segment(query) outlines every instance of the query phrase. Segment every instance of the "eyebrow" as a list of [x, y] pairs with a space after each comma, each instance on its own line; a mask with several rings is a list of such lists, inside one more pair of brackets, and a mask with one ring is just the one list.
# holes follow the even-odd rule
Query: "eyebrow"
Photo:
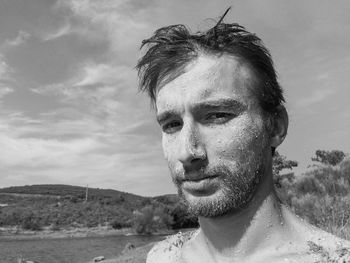
[[159, 124], [160, 124], [164, 122], [168, 119], [175, 115], [179, 115], [178, 114], [177, 112], [172, 110], [168, 110], [168, 111], [163, 112], [157, 115], [157, 117], [156, 117]]
[[[197, 103], [192, 107], [192, 111], [196, 113], [197, 112], [205, 110], [209, 111], [210, 110], [217, 110], [222, 109], [231, 108], [236, 111], [242, 111], [246, 109], [247, 107], [246, 105], [234, 99], [228, 98], [224, 98], [222, 99], [208, 100]], [[160, 124], [174, 116], [178, 116], [180, 114], [176, 111], [172, 110], [167, 110], [157, 115], [157, 120], [159, 124]]]
[[237, 111], [241, 111], [247, 108], [247, 106], [241, 102], [238, 101], [234, 99], [228, 98], [220, 98], [222, 99], [207, 100], [202, 102], [196, 103], [193, 107], [193, 111], [196, 112], [202, 110], [213, 110], [224, 109], [229, 108]]

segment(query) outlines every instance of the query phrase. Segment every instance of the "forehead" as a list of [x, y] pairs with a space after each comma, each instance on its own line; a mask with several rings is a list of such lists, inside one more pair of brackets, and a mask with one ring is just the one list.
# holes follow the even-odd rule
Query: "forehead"
[[254, 80], [254, 74], [249, 65], [238, 58], [231, 55], [224, 55], [218, 56], [201, 54], [185, 68], [184, 73], [162, 86], [157, 93], [156, 100], [157, 111], [171, 107], [186, 105], [212, 99], [229, 98], [234, 99], [245, 104], [257, 104], [257, 100], [251, 91]]

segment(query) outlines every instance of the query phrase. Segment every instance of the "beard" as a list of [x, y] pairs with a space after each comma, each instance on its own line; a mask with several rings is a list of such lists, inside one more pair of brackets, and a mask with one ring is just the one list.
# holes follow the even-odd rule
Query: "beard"
[[187, 207], [189, 213], [192, 215], [212, 218], [222, 216], [233, 212], [237, 212], [247, 206], [254, 195], [257, 189], [265, 170], [264, 159], [264, 154], [262, 153], [251, 152], [243, 155], [239, 162], [234, 162], [218, 163], [214, 165], [207, 164], [207, 166], [199, 169], [198, 173], [205, 176], [217, 176], [219, 183], [219, 189], [213, 194], [206, 196], [192, 196], [182, 188], [182, 180], [178, 178], [184, 178], [186, 175], [186, 171], [176, 171], [175, 169], [171, 169], [172, 178], [174, 183], [177, 188], [179, 196], [183, 200]]

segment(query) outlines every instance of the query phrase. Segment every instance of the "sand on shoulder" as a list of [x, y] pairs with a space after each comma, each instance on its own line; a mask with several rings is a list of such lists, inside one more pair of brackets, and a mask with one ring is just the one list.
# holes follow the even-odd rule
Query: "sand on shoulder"
[[[116, 258], [108, 259], [101, 261], [103, 263], [145, 263], [146, 261], [147, 255], [148, 253], [152, 248], [155, 244], [155, 241], [144, 246], [138, 247], [136, 248], [123, 253], [117, 257]], [[94, 261], [90, 261], [86, 263], [90, 263]]]

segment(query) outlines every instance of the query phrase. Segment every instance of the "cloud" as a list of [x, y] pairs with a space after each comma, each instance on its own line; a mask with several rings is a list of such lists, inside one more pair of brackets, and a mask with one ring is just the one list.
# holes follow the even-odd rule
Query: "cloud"
[[15, 90], [9, 87], [3, 86], [0, 84], [0, 99], [9, 94], [13, 92]]
[[42, 40], [47, 41], [51, 41], [66, 35], [73, 33], [71, 25], [69, 23], [65, 23], [65, 24], [56, 30], [52, 32], [46, 33], [41, 35]]
[[95, 148], [99, 146], [99, 143], [89, 138], [62, 141], [51, 139], [29, 138], [15, 138], [4, 135], [0, 135], [0, 144], [2, 155], [0, 162], [2, 166], [23, 166], [27, 167], [58, 166], [70, 166], [75, 163], [76, 158], [91, 150], [97, 149]]
[[12, 74], [13, 70], [13, 69], [6, 64], [8, 63], [6, 63], [4, 58], [2, 54], [0, 52], [0, 81], [6, 79], [8, 79], [11, 72]]
[[[62, 104], [62, 108], [67, 107], [73, 108], [77, 111], [86, 116], [92, 116], [100, 121], [105, 121], [104, 126], [112, 126], [114, 131], [118, 125], [123, 128], [130, 121], [129, 117], [131, 113], [134, 116], [144, 113], [135, 107], [135, 102], [137, 90], [136, 77], [136, 73], [132, 68], [120, 65], [100, 63], [99, 64], [89, 61], [81, 64], [81, 66], [71, 78], [61, 83], [54, 83], [49, 85], [33, 88], [32, 91], [42, 95], [50, 95], [59, 96]], [[130, 114], [126, 115], [127, 110]]]
[[[41, 168], [49, 166], [54, 167], [70, 166], [74, 165], [75, 161], [84, 155], [97, 150], [103, 146], [95, 137], [81, 136], [73, 139], [69, 138], [59, 138], [64, 134], [64, 130], [68, 125], [64, 126], [62, 122], [56, 126], [54, 120], [45, 119], [41, 120], [28, 117], [19, 112], [10, 112], [8, 111], [1, 114], [0, 127], [0, 166], [3, 168], [11, 168], [15, 170], [19, 167], [37, 168]], [[51, 134], [54, 129], [60, 127], [56, 132], [57, 136], [53, 137]]]
[[20, 30], [15, 38], [11, 39], [7, 39], [4, 43], [2, 47], [5, 48], [11, 47], [15, 47], [21, 45], [27, 41], [27, 39], [29, 39], [31, 35], [28, 33], [24, 31]]
[[0, 54], [0, 99], [1, 99], [5, 96], [13, 92], [14, 90], [13, 88], [9, 87], [7, 81], [11, 79], [11, 76], [10, 76], [13, 71], [13, 69], [8, 66], [3, 57], [1, 53]]
[[[76, 20], [74, 25], [71, 30], [87, 38], [94, 39], [98, 38], [108, 39], [111, 51], [119, 56], [119, 59], [123, 58], [123, 62], [130, 61], [132, 57], [136, 59], [137, 55], [135, 43], [140, 43], [140, 32], [148, 32], [152, 31], [153, 26], [150, 25], [149, 21], [152, 17], [153, 12], [158, 9], [154, 5], [153, 1], [148, 1], [146, 5], [141, 1], [134, 0], [130, 1], [123, 0], [121, 1], [108, 1], [102, 0], [97, 2], [88, 0], [74, 0], [70, 1], [61, 1], [59, 6], [69, 8]], [[151, 13], [146, 11], [152, 10]]]
[[[110, 188], [112, 184], [117, 189], [124, 189], [127, 184], [133, 191], [145, 194], [151, 190], [144, 186], [140, 192], [140, 181], [144, 181], [153, 176], [155, 172], [162, 170], [163, 159], [159, 151], [161, 142], [155, 143], [146, 141], [142, 136], [128, 132], [124, 133], [118, 132], [108, 134], [104, 129], [103, 122], [98, 123], [96, 119], [67, 120], [52, 114], [40, 120], [28, 117], [20, 113], [3, 112], [0, 121], [0, 172], [7, 184], [42, 183], [65, 183], [81, 185], [87, 183], [92, 186]], [[77, 135], [64, 137], [68, 135]]]
[[[141, 1], [78, 1], [58, 1], [54, 9], [65, 14], [61, 20], [32, 32], [32, 36], [40, 36], [31, 44], [35, 45], [37, 39], [43, 46], [68, 44], [77, 40], [91, 43], [92, 56], [77, 59], [67, 75], [62, 79], [30, 89], [37, 98], [53, 97], [56, 104], [47, 111], [37, 112], [35, 115], [25, 111], [9, 109], [0, 112], [0, 174], [5, 175], [1, 178], [7, 185], [31, 183], [51, 183], [88, 184], [92, 186], [123, 189], [144, 194], [151, 192], [164, 193], [165, 186], [159, 191], [156, 184], [146, 184], [157, 176], [159, 182], [163, 181], [158, 176], [168, 172], [163, 160], [158, 131], [153, 117], [149, 111], [149, 102], [146, 96], [137, 95], [137, 75], [133, 68], [138, 55], [138, 46], [134, 43], [140, 43], [140, 32], [151, 31], [144, 10], [150, 8], [149, 3], [145, 4]], [[8, 42], [7, 46], [22, 45], [30, 36], [22, 33]], [[2, 66], [2, 76], [9, 75], [11, 70], [3, 59]], [[100, 54], [94, 54], [95, 47], [108, 47]], [[9, 88], [3, 88], [3, 94], [11, 92]], [[164, 186], [168, 178], [164, 176]], [[31, 83], [48, 83], [31, 81]], [[26, 45], [29, 51], [32, 46]]]
[[91, 59], [82, 63], [69, 79], [59, 83], [54, 83], [32, 89], [34, 93], [59, 96], [62, 103], [83, 111], [105, 121], [105, 126], [120, 130], [117, 126], [124, 127], [130, 122], [128, 116], [133, 116], [138, 119], [145, 114], [135, 106], [137, 102], [148, 107], [148, 102], [144, 99], [140, 101], [137, 95], [137, 73], [129, 63], [136, 64], [138, 49], [135, 43], [139, 43], [140, 33], [149, 30], [146, 11], [150, 9], [153, 2], [145, 4], [141, 1], [135, 0], [129, 1], [98, 1], [80, 0], [64, 1], [57, 1], [55, 6], [56, 10], [68, 9], [70, 13], [66, 18], [64, 24], [56, 31], [46, 36], [46, 40], [53, 39], [68, 34], [76, 34], [88, 41], [100, 38], [109, 42], [110, 51], [113, 53], [102, 62], [97, 63]]
[[[137, 191], [140, 178], [149, 178], [162, 168], [163, 159], [161, 153], [160, 140], [156, 143], [150, 139], [156, 133], [152, 127], [152, 119], [149, 112], [142, 110], [149, 105], [147, 99], [140, 100], [140, 96], [137, 96], [136, 79], [136, 72], [130, 67], [119, 65], [113, 62], [105, 63], [99, 63], [89, 60], [82, 63], [72, 74], [70, 78], [60, 83], [54, 83], [31, 90], [36, 93], [43, 96], [55, 96], [59, 98], [61, 107], [49, 112], [44, 112], [35, 117], [29, 117], [25, 113], [15, 112], [7, 112], [0, 116], [0, 173], [9, 174], [20, 181], [37, 180], [41, 182], [67, 182], [74, 184], [86, 181], [99, 187], [114, 183], [117, 188], [127, 185], [133, 185], [132, 191]], [[144, 193], [150, 190], [143, 186]], [[13, 179], [7, 178], [8, 183]]]
[[309, 107], [317, 103], [323, 102], [325, 100], [335, 93], [335, 90], [333, 89], [319, 89], [317, 90], [312, 92], [311, 95], [304, 97], [298, 100], [296, 104], [299, 107]]
[[79, 36], [86, 41], [94, 42], [103, 41], [105, 40], [105, 35], [104, 30], [99, 30], [95, 25], [90, 23], [87, 26], [86, 19], [85, 21], [81, 19], [82, 18], [78, 19], [75, 16], [66, 18], [62, 25], [57, 28], [45, 31], [40, 33], [40, 38], [44, 41], [53, 41], [62, 37], [73, 35]]
[[115, 90], [117, 90], [121, 85], [128, 84], [132, 82], [135, 84], [136, 76], [136, 72], [131, 67], [115, 64], [114, 62], [106, 63], [96, 63], [92, 61], [86, 61], [81, 63], [77, 70], [73, 73], [71, 78], [61, 83], [55, 83], [48, 85], [32, 89], [35, 93], [61, 93], [69, 96], [69, 89], [73, 89], [81, 87], [87, 87], [86, 91], [88, 92], [88, 88], [95, 87], [100, 87], [108, 85], [112, 85], [116, 87]]
[[115, 66], [108, 64], [97, 64], [89, 62], [83, 66], [80, 75], [80, 79], [76, 81], [77, 82], [72, 85], [77, 86], [83, 86], [101, 84], [109, 85], [114, 84], [118, 81], [125, 79], [126, 75], [130, 75], [130, 68], [123, 66]]
[[313, 76], [309, 76], [309, 81], [303, 85], [308, 85], [311, 90], [311, 94], [306, 94], [301, 98], [299, 98], [295, 104], [297, 108], [301, 108], [312, 107], [316, 104], [321, 103], [327, 100], [339, 90], [339, 87], [335, 86], [336, 82], [334, 81], [336, 74], [332, 71], [328, 70], [325, 72], [318, 72]]

